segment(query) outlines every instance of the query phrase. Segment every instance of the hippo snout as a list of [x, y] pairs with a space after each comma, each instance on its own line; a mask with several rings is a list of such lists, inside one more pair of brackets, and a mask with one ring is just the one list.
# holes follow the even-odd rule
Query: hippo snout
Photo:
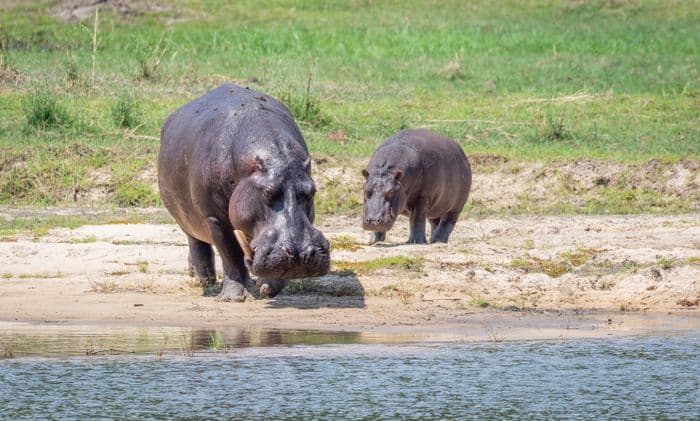
[[251, 269], [256, 276], [265, 279], [291, 279], [320, 276], [328, 273], [330, 266], [329, 242], [322, 236], [311, 243], [298, 246], [289, 242], [258, 246], [256, 250]]
[[384, 232], [390, 230], [392, 227], [395, 220], [390, 217], [372, 217], [366, 216], [363, 220], [363, 229], [369, 231]]

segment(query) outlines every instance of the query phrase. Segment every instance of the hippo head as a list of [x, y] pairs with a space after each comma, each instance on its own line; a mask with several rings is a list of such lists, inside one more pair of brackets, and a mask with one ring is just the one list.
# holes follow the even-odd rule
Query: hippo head
[[379, 173], [371, 174], [366, 170], [362, 170], [362, 173], [365, 178], [364, 191], [363, 224], [363, 229], [378, 232], [385, 232], [391, 229], [405, 203], [405, 195], [400, 182], [404, 172], [397, 170], [391, 170]]
[[241, 178], [231, 196], [229, 203], [229, 216], [238, 241], [246, 256], [246, 263], [252, 273], [263, 279], [289, 279], [318, 276], [328, 273], [330, 265], [329, 243], [322, 233], [313, 226], [315, 185], [310, 175], [310, 159], [291, 159], [287, 162], [265, 160], [258, 157], [250, 163], [251, 169], [247, 171], [248, 175]]

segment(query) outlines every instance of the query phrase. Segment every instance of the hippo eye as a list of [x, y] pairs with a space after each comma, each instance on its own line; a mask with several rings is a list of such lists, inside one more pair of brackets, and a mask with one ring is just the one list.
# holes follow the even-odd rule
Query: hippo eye
[[264, 189], [264, 193], [266, 198], [268, 202], [272, 203], [278, 200], [281, 194], [281, 190], [277, 189], [272, 186], [269, 186]]
[[390, 201], [393, 197], [394, 196], [394, 192], [393, 190], [389, 190], [389, 191], [385, 193], [385, 196], [386, 200]]

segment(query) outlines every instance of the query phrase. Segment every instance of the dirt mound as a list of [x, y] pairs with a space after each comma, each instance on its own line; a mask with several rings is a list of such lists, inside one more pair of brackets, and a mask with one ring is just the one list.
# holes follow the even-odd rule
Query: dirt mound
[[51, 9], [51, 13], [62, 22], [75, 22], [82, 21], [95, 15], [95, 9], [100, 8], [101, 11], [110, 11], [114, 12], [123, 19], [131, 18], [148, 13], [170, 11], [170, 7], [158, 2], [143, 0], [70, 0], [66, 1], [61, 1], [58, 5]]
[[620, 213], [693, 212], [700, 210], [700, 161], [687, 159], [672, 163], [656, 160], [633, 164], [585, 159], [568, 162], [535, 163], [512, 161], [507, 162], [491, 159], [473, 161], [474, 178], [471, 199], [472, 207], [480, 214], [505, 213]]

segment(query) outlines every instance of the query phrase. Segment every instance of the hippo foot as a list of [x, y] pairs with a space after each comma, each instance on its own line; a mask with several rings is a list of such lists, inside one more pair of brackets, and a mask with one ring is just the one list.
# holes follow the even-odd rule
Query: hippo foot
[[381, 242], [386, 240], [386, 232], [373, 232], [370, 237], [369, 244], [372, 245], [378, 242]]
[[237, 282], [226, 279], [225, 278], [221, 292], [216, 296], [215, 300], [221, 302], [243, 302], [247, 299], [255, 299], [246, 289], [243, 285]]
[[265, 280], [259, 282], [259, 297], [262, 299], [267, 299], [272, 298], [279, 294], [280, 291], [286, 287], [288, 281], [284, 280]]

